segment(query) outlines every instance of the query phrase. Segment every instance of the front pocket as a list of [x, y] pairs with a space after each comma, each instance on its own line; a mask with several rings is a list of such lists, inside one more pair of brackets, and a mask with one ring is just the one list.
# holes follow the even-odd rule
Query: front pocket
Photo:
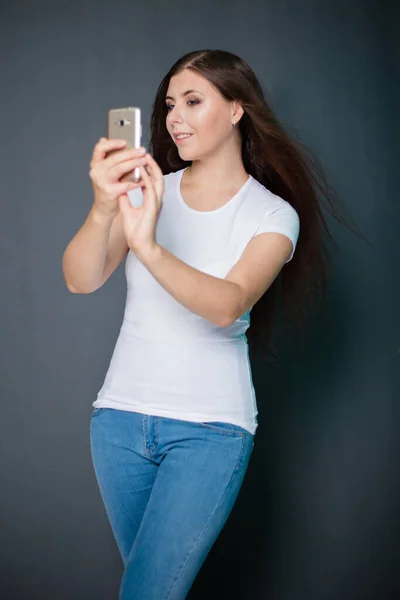
[[105, 408], [99, 407], [95, 407], [92, 412], [92, 417], [99, 415], [104, 409]]
[[222, 422], [214, 421], [216, 422], [202, 422], [196, 423], [201, 427], [211, 431], [225, 435], [243, 437], [247, 432], [250, 436], [250, 433], [242, 427], [238, 425], [230, 423]]

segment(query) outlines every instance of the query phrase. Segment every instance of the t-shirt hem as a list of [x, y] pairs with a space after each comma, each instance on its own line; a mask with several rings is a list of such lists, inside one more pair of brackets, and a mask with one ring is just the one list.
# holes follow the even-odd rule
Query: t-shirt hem
[[149, 406], [144, 407], [131, 404], [122, 403], [106, 398], [98, 399], [92, 404], [94, 408], [110, 408], [154, 416], [156, 416], [179, 420], [197, 422], [203, 422], [218, 421], [230, 423], [242, 427], [254, 436], [259, 423], [256, 422], [251, 425], [242, 421], [233, 421], [231, 416], [220, 413], [215, 414], [211, 417], [209, 415], [198, 413], [178, 413], [156, 408]]

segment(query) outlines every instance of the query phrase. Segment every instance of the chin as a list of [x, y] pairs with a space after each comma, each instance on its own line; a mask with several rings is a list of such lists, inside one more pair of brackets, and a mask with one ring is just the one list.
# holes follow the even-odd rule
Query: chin
[[198, 155], [197, 154], [195, 155], [193, 151], [193, 149], [185, 148], [187, 149], [178, 146], [177, 148], [179, 156], [184, 160], [194, 160], [198, 159]]
[[185, 161], [192, 161], [197, 159], [197, 157], [188, 153], [178, 151], [178, 153], [181, 159]]

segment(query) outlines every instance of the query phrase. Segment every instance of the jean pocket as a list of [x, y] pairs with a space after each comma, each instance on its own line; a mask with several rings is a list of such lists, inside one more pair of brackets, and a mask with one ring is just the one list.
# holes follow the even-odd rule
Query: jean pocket
[[212, 421], [214, 422], [198, 422], [197, 424], [201, 427], [210, 431], [224, 435], [228, 435], [233, 436], [242, 437], [246, 434], [251, 435], [247, 430], [240, 426], [235, 424], [224, 422]]
[[103, 407], [95, 407], [92, 412], [92, 417], [98, 416], [104, 409]]

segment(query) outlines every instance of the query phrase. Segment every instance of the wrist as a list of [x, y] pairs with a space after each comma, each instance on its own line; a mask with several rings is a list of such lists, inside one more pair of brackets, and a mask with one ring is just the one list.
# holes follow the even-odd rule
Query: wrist
[[118, 211], [109, 211], [101, 209], [94, 203], [90, 211], [90, 215], [92, 219], [96, 224], [103, 225], [107, 225], [111, 224], [116, 215]]
[[149, 265], [160, 256], [162, 248], [159, 244], [155, 242], [155, 243], [139, 249], [134, 251], [137, 257], [145, 266]]

